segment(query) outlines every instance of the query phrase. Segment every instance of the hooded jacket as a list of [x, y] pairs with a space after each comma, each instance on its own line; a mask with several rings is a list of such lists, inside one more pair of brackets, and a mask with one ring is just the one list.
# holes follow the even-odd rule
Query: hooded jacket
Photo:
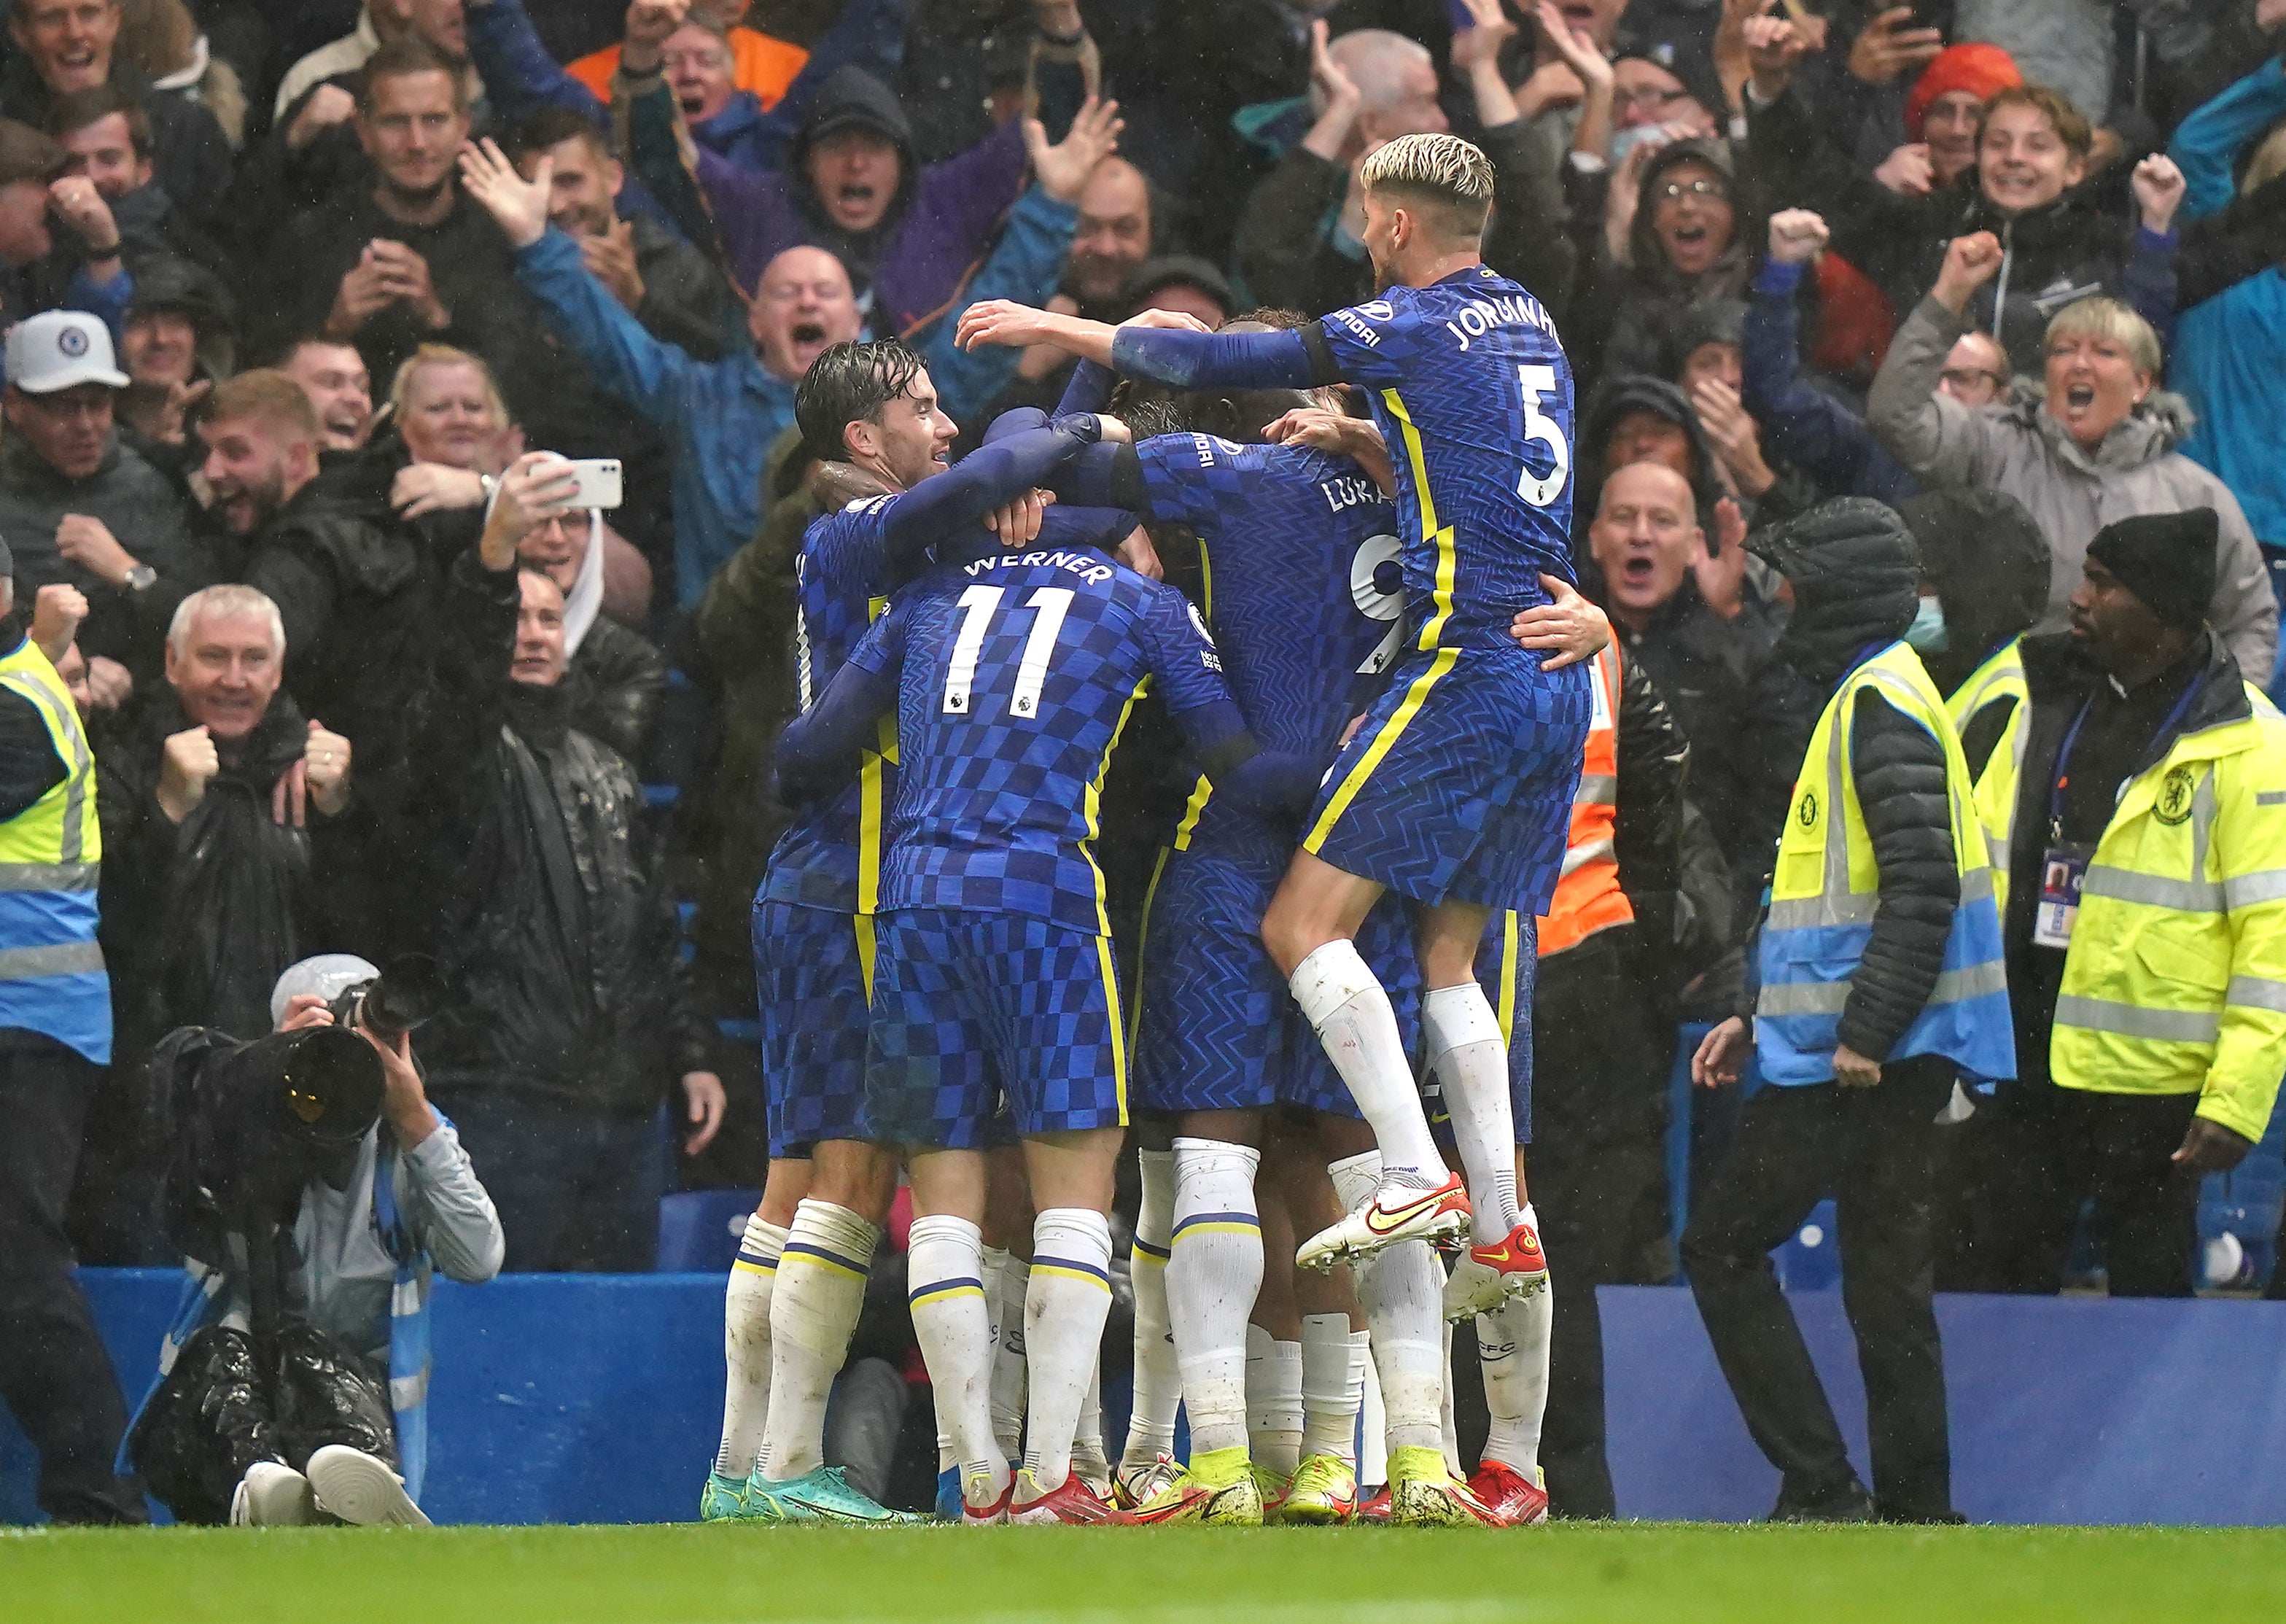
[[[863, 69], [847, 66], [828, 76], [812, 99], [782, 170], [757, 174], [702, 147], [689, 154], [740, 286], [751, 289], [768, 262], [790, 247], [823, 247], [843, 259], [862, 304], [870, 296], [873, 327], [881, 334], [907, 335], [950, 306], [989, 248], [1000, 222], [1023, 190], [1029, 162], [1020, 121], [1013, 121], [970, 150], [922, 169], [917, 162], [907, 122], [891, 91]], [[807, 176], [808, 152], [821, 128], [853, 123], [875, 130], [896, 143], [900, 160], [899, 191], [874, 230], [855, 236], [835, 226]], [[682, 190], [683, 159], [674, 98], [661, 75], [629, 80], [621, 75], [629, 156], [641, 178], [662, 197]]]
[[2040, 371], [2046, 320], [2070, 302], [2099, 292], [2119, 297], [2141, 312], [2165, 338], [2177, 305], [2175, 235], [2148, 233], [2117, 213], [2118, 177], [2097, 177], [2039, 209], [2008, 217], [1984, 197], [1973, 165], [1951, 185], [1916, 198], [1898, 195], [1857, 170], [1816, 128], [1801, 90], [1793, 85], [1769, 106], [1750, 103], [1750, 159], [1774, 194], [1821, 212], [1833, 230], [1833, 248], [1877, 283], [1895, 311], [1908, 311], [1934, 284], [1951, 240], [1987, 230], [1998, 237], [2005, 252], [2001, 272], [1979, 291], [1970, 309], [1977, 329], [1995, 335], [2020, 374]]
[[1939, 489], [1896, 504], [1919, 550], [1924, 583], [1933, 587], [1943, 613], [1948, 638], [1943, 650], [1921, 650], [1922, 661], [1941, 693], [1949, 695], [2002, 645], [2027, 631], [2045, 611], [2050, 579], [2049, 548], [2046, 538], [2024, 506], [2006, 493], [1994, 490]]
[[706, 1051], [676, 948], [677, 926], [664, 863], [643, 828], [642, 789], [623, 757], [570, 725], [571, 693], [508, 680], [518, 591], [516, 571], [488, 573], [467, 553], [455, 561], [445, 594], [439, 681], [418, 739], [419, 777], [409, 813], [428, 904], [422, 935], [457, 996], [421, 1038], [432, 1093], [447, 1110], [454, 1091], [484, 1085], [542, 1095], [609, 1115], [649, 1114], [674, 1078], [706, 1066]]
[[[1597, 510], [1604, 480], [1609, 474], [1603, 467], [1606, 443], [1620, 421], [1632, 412], [1645, 412], [1681, 428], [1691, 444], [1691, 465], [1689, 474], [1699, 525], [1707, 532], [1710, 551], [1717, 548], [1714, 508], [1725, 493], [1715, 474], [1716, 454], [1694, 411], [1678, 386], [1647, 373], [1612, 374], [1588, 398], [1575, 436], [1574, 553], [1583, 562], [1589, 556], [1588, 529]], [[1587, 468], [1597, 470], [1591, 485], [1584, 474]]]
[[2279, 614], [2258, 548], [2236, 500], [2218, 477], [2173, 450], [2189, 429], [2180, 398], [2156, 391], [2115, 427], [2093, 453], [2078, 445], [2044, 406], [2044, 392], [2024, 381], [2006, 401], [1972, 411], [1935, 390], [1945, 357], [1967, 324], [1933, 298], [1922, 300], [1898, 330], [1868, 398], [1868, 421], [1897, 459], [1927, 485], [2003, 490], [2024, 504], [2046, 536], [2052, 551], [2048, 604], [2034, 630], [2060, 631], [2069, 625], [2068, 602], [2081, 578], [2088, 545], [2101, 527], [2123, 517], [2211, 507], [2219, 523], [2216, 588], [2208, 619], [2245, 671], [2266, 674], [2274, 668]]
[[[1884, 1060], [1918, 1017], [1935, 986], [1960, 891], [1943, 749], [1940, 740], [1867, 685], [1861, 689], [1848, 723], [1857, 796], [1879, 871], [1878, 906], [1839, 1027], [1838, 1042], [1871, 1059]], [[1778, 651], [1812, 690], [1821, 709], [1858, 660], [1895, 643], [1914, 618], [1921, 565], [1912, 535], [1894, 511], [1871, 499], [1842, 497], [1755, 537], [1748, 546], [1791, 582], [1796, 603]]]

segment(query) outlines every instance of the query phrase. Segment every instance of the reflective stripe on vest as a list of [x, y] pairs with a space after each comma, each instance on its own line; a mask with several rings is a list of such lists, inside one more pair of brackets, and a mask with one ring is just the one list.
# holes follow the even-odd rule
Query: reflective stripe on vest
[[1841, 682], [1814, 730], [1779, 841], [1770, 902], [1761, 939], [1755, 1033], [1762, 1073], [1774, 1084], [1806, 1084], [1830, 1081], [1840, 1020], [1880, 906], [1880, 874], [1855, 784], [1849, 737], [1856, 697], [1869, 687], [1935, 737], [1943, 751], [1959, 892], [1938, 978], [1919, 1016], [1882, 1060], [1943, 1054], [1976, 1079], [2014, 1076], [2013, 1032], [2006, 991], [1999, 920], [1966, 762], [1950, 718], [1916, 653], [1899, 642], [1861, 662]]
[[1582, 775], [1573, 804], [1567, 843], [1549, 912], [1539, 920], [1539, 954], [1542, 958], [1567, 950], [1595, 933], [1633, 922], [1632, 908], [1620, 885], [1615, 841], [1618, 779], [1616, 713], [1621, 690], [1620, 654], [1615, 638], [1590, 663], [1593, 716], [1584, 751]]
[[2021, 657], [2021, 638], [2008, 643], [1970, 675], [1946, 704], [1957, 732], [1965, 736], [1975, 714], [1988, 705], [2013, 698], [2015, 703], [2001, 737], [1997, 741], [1975, 782], [1975, 801], [1977, 818], [1985, 837], [1988, 864], [1992, 872], [1996, 905], [2005, 919], [2010, 872], [2010, 839], [2029, 738], [2030, 703]]
[[64, 778], [14, 818], [0, 824], [0, 1028], [35, 1031], [69, 1046], [99, 1065], [110, 1060], [112, 1029], [109, 989], [97, 934], [101, 835], [96, 812], [94, 763], [68, 691], [45, 655], [29, 639], [0, 660], [0, 689], [30, 705], [40, 716], [65, 769]]
[[2105, 1092], [2202, 1095], [2201, 1114], [2253, 1138], [2266, 1125], [2286, 1051], [2286, 721], [2250, 688], [2250, 716], [2178, 736], [2164, 760], [2127, 781], [2092, 857], [2064, 968], [2050, 1045], [2050, 1073], [2059, 1086]]

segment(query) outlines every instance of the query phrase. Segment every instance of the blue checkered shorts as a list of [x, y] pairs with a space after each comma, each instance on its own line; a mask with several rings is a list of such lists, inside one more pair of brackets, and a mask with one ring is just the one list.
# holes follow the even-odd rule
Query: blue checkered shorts
[[[1496, 911], [1491, 918], [1475, 958], [1475, 974], [1506, 1036], [1515, 1143], [1526, 1147], [1532, 1142], [1533, 1047], [1533, 1014], [1538, 958], [1535, 916]], [[1441, 1097], [1441, 1085], [1423, 1063], [1423, 1096], [1433, 1128], [1441, 1142], [1449, 1140], [1449, 1116]]]
[[1127, 1125], [1125, 1057], [1109, 938], [1023, 914], [907, 908], [882, 915], [863, 1113], [865, 1136], [877, 1141], [947, 1149], [979, 1148], [995, 1142], [989, 1125], [1003, 1101], [1021, 1136]]
[[1542, 673], [1536, 655], [1518, 650], [1448, 649], [1407, 655], [1351, 744], [1336, 760], [1309, 822], [1304, 848], [1348, 873], [1378, 881], [1403, 895], [1431, 904], [1451, 898], [1537, 915], [1549, 907], [1560, 871], [1592, 708], [1591, 686], [1585, 665]]
[[818, 1140], [860, 1139], [869, 1005], [863, 958], [870, 944], [872, 919], [776, 901], [758, 900], [752, 913], [769, 1155], [775, 1158], [806, 1156]]

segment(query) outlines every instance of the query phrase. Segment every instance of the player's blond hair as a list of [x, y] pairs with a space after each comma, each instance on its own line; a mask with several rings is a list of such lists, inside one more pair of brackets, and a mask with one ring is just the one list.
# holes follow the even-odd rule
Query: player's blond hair
[[1464, 139], [1445, 133], [1415, 133], [1398, 137], [1376, 150], [1360, 168], [1360, 183], [1366, 192], [1396, 192], [1436, 207], [1456, 233], [1479, 235], [1494, 200], [1496, 174], [1482, 150]]

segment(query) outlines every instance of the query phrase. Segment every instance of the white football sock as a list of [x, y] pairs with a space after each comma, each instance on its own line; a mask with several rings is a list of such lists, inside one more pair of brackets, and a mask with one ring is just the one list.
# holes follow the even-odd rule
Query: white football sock
[[1384, 1171], [1432, 1185], [1446, 1177], [1421, 1103], [1414, 1075], [1389, 998], [1350, 941], [1337, 940], [1318, 948], [1302, 961], [1289, 980], [1289, 990], [1375, 1133]]
[[1360, 1421], [1358, 1470], [1360, 1486], [1382, 1486], [1387, 1482], [1387, 1415], [1381, 1391], [1378, 1371], [1371, 1357], [1370, 1335], [1368, 1331]]
[[1367, 1332], [1352, 1332], [1346, 1313], [1303, 1316], [1301, 1348], [1305, 1425], [1302, 1452], [1305, 1456], [1328, 1455], [1355, 1465], [1357, 1455], [1356, 1437], [1364, 1384], [1364, 1373], [1369, 1357]]
[[995, 1297], [997, 1334], [995, 1343], [990, 1396], [994, 1429], [1004, 1453], [1012, 1460], [1017, 1459], [1025, 1418], [1028, 1371], [1025, 1319], [1030, 1264], [1029, 1260], [1004, 1251], [1000, 1258]]
[[1174, 1142], [1175, 1193], [1171, 1256], [1165, 1273], [1168, 1302], [1194, 1453], [1244, 1447], [1248, 1440], [1249, 1327], [1247, 1323], [1263, 1280], [1264, 1256], [1254, 1186], [1260, 1152], [1245, 1146], [1179, 1137]]
[[[1478, 1318], [1479, 1356], [1491, 1423], [1484, 1457], [1502, 1462], [1542, 1486], [1538, 1455], [1549, 1387], [1549, 1363], [1554, 1289], [1551, 1286], [1525, 1297], [1508, 1298], [1496, 1311]], [[1528, 1205], [1525, 1216], [1536, 1224], [1536, 1216]]]
[[1440, 1448], [1444, 1357], [1441, 1315], [1442, 1270], [1426, 1242], [1409, 1242], [1389, 1247], [1353, 1267], [1358, 1274], [1358, 1290], [1370, 1325], [1372, 1349], [1385, 1410], [1387, 1447]]
[[915, 1218], [910, 1231], [908, 1257], [909, 1297], [914, 1329], [931, 1381], [941, 1422], [950, 1437], [952, 1456], [960, 1470], [965, 1503], [981, 1510], [995, 1504], [1007, 1486], [1009, 1468], [993, 1434], [989, 1401], [991, 1360], [989, 1316], [982, 1283], [982, 1251], [979, 1226], [958, 1217], [941, 1215]]
[[772, 1355], [769, 1319], [779, 1258], [789, 1233], [784, 1227], [763, 1222], [759, 1209], [749, 1219], [725, 1289], [725, 1350], [728, 1372], [721, 1435], [713, 1471], [726, 1478], [744, 1478], [752, 1472], [761, 1447], [769, 1410]]
[[1100, 1382], [1100, 1346], [1075, 1429], [1071, 1456], [1071, 1470], [1100, 1496], [1108, 1493], [1110, 1483], [1110, 1465], [1106, 1454], [1103, 1432]]
[[1303, 1351], [1300, 1343], [1277, 1340], [1263, 1327], [1249, 1324], [1246, 1336], [1247, 1439], [1252, 1460], [1268, 1470], [1290, 1477], [1299, 1462], [1304, 1424]]
[[1036, 1216], [1033, 1250], [1024, 1316], [1029, 1390], [1024, 1466], [1043, 1492], [1060, 1487], [1069, 1474], [1072, 1444], [1079, 1413], [1097, 1360], [1109, 1303], [1110, 1234], [1106, 1216], [1089, 1209], [1042, 1210]]
[[1176, 1184], [1173, 1152], [1142, 1149], [1138, 1152], [1141, 1196], [1131, 1253], [1131, 1280], [1134, 1296], [1133, 1392], [1129, 1429], [1122, 1457], [1123, 1466], [1141, 1468], [1172, 1452], [1175, 1419], [1183, 1394], [1167, 1294], [1166, 1272], [1171, 1243]]
[[1421, 1006], [1424, 1044], [1439, 1083], [1468, 1181], [1473, 1215], [1472, 1235], [1477, 1243], [1490, 1245], [1510, 1233], [1517, 1220], [1514, 1137], [1507, 1048], [1496, 1015], [1478, 981], [1427, 991]]
[[806, 1199], [799, 1204], [783, 1250], [771, 1306], [772, 1373], [771, 1402], [759, 1475], [780, 1483], [801, 1477], [823, 1466], [823, 1426], [832, 1386], [844, 1361], [863, 1303], [866, 1278], [881, 1231], [856, 1213], [831, 1203]]
[[1451, 1359], [1453, 1338], [1453, 1326], [1448, 1321], [1442, 1326], [1443, 1344], [1440, 1379], [1442, 1394], [1440, 1414], [1440, 1444], [1448, 1470], [1454, 1478], [1466, 1478], [1460, 1458], [1454, 1408]]

